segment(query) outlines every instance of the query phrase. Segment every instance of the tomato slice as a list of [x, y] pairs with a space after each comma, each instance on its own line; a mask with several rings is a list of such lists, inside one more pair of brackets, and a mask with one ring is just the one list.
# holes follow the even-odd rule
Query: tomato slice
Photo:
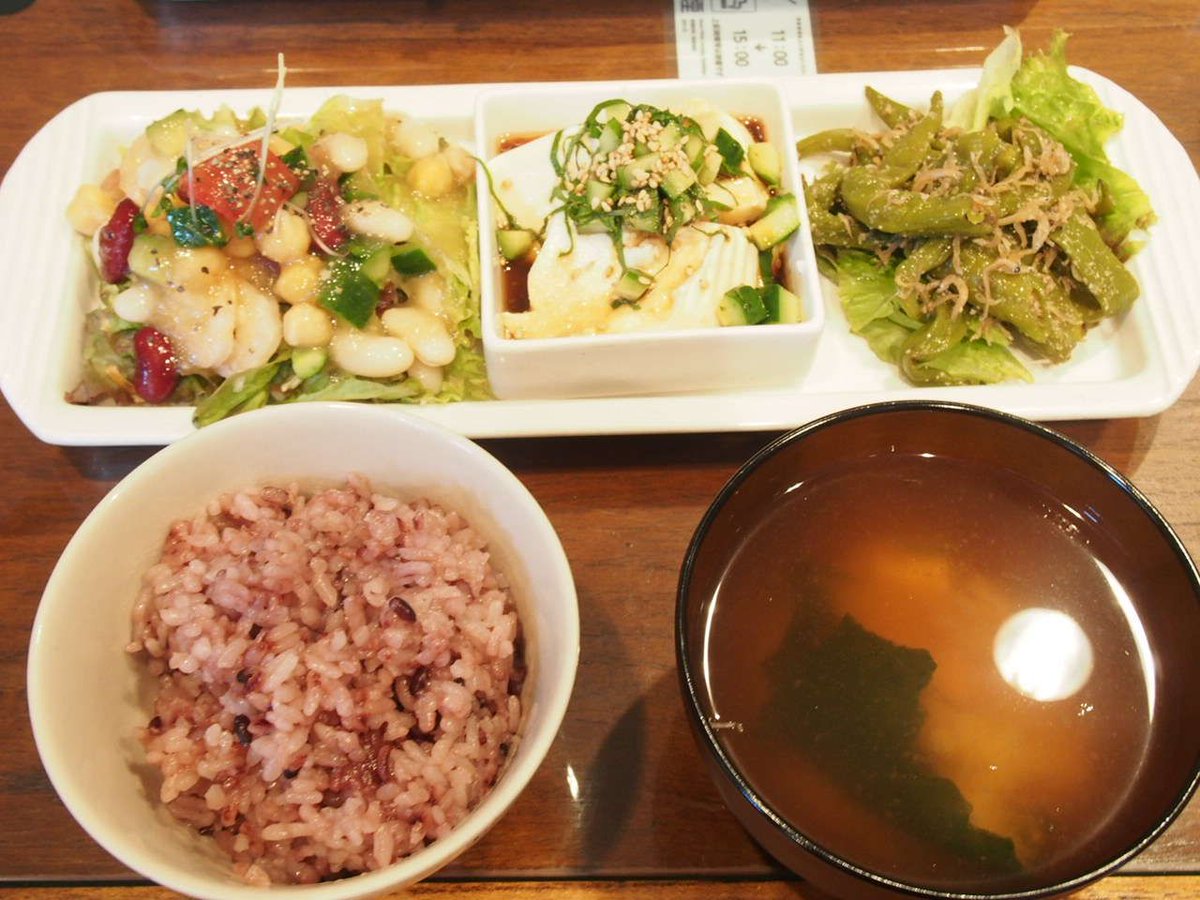
[[270, 226], [280, 206], [295, 194], [301, 180], [276, 154], [267, 151], [264, 182], [256, 200], [255, 195], [261, 155], [261, 145], [256, 142], [231, 148], [193, 167], [190, 176], [185, 175], [180, 184], [180, 194], [187, 202], [202, 204], [212, 208], [222, 220], [231, 225], [247, 221], [257, 232]]

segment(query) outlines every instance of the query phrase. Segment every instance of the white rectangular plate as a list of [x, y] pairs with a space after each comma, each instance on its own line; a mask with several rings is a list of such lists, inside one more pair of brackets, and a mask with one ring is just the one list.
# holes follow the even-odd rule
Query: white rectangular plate
[[[1179, 398], [1200, 365], [1200, 202], [1200, 180], [1186, 152], [1155, 115], [1130, 94], [1101, 76], [1077, 68], [1073, 73], [1094, 86], [1104, 102], [1125, 115], [1125, 128], [1109, 147], [1114, 162], [1135, 176], [1150, 196], [1159, 219], [1131, 266], [1143, 289], [1130, 314], [1093, 330], [1068, 363], [1053, 367], [1033, 363], [1034, 384], [914, 389], [870, 353], [864, 341], [849, 333], [831, 285], [825, 284], [826, 324], [812, 368], [792, 385], [771, 390], [577, 400], [471, 402], [439, 406], [396, 406], [474, 438], [629, 433], [656, 433], [787, 429], [832, 411], [871, 402], [909, 398], [946, 399], [988, 406], [1037, 420], [1139, 416], [1158, 414]], [[78, 407], [64, 401], [79, 372], [82, 323], [94, 282], [82, 240], [69, 227], [64, 212], [79, 183], [98, 180], [116, 163], [118, 150], [152, 121], [180, 107], [210, 111], [224, 102], [240, 112], [270, 102], [268, 91], [229, 91], [107, 93], [88, 96], [59, 113], [23, 149], [0, 187], [0, 386], [14, 411], [39, 439], [61, 445], [159, 445], [191, 433], [191, 408]], [[815, 75], [782, 80], [798, 137], [834, 125], [873, 127], [862, 93], [868, 84], [904, 102], [921, 105], [939, 88], [950, 103], [977, 82], [978, 69]], [[281, 114], [304, 117], [335, 93], [385, 100], [386, 107], [433, 121], [448, 137], [471, 143], [474, 100], [485, 85], [287, 89]]]

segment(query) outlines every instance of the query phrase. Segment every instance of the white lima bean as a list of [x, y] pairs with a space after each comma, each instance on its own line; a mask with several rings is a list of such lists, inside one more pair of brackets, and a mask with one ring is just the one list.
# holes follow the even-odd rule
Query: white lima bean
[[407, 371], [414, 361], [413, 351], [405, 341], [397, 337], [369, 333], [350, 327], [343, 327], [336, 330], [329, 345], [331, 358], [343, 371], [355, 376], [375, 378], [395, 377]]
[[255, 241], [260, 253], [269, 259], [282, 265], [305, 256], [309, 252], [310, 236], [307, 221], [301, 216], [280, 208], [270, 229], [257, 235]]
[[350, 230], [356, 233], [379, 238], [392, 243], [400, 243], [409, 239], [414, 231], [413, 223], [407, 216], [379, 201], [373, 200], [360, 200], [348, 204], [342, 209], [343, 221]]
[[391, 128], [391, 141], [400, 153], [413, 159], [421, 159], [437, 152], [440, 144], [438, 134], [427, 124], [411, 119], [403, 119]]
[[265, 365], [275, 353], [282, 339], [282, 321], [278, 303], [274, 297], [264, 293], [245, 281], [239, 279], [237, 283], [237, 296], [233, 348], [231, 354], [216, 368], [219, 374], [226, 377]]
[[447, 289], [445, 281], [439, 273], [431, 272], [421, 276], [409, 279], [405, 284], [405, 290], [409, 297], [412, 305], [439, 317], [443, 314]]
[[283, 315], [283, 339], [289, 346], [302, 348], [315, 347], [323, 347], [329, 343], [334, 333], [334, 324], [329, 313], [313, 303], [304, 303], [290, 307]]
[[414, 361], [407, 374], [414, 379], [430, 394], [437, 394], [441, 389], [444, 381], [443, 368], [436, 366], [429, 366], [419, 360]]
[[140, 278], [134, 280], [130, 285], [115, 296], [112, 301], [112, 309], [115, 314], [126, 321], [140, 324], [149, 321], [160, 299], [159, 287]]
[[445, 326], [440, 319], [424, 310], [413, 307], [395, 307], [385, 311], [381, 317], [381, 323], [387, 333], [404, 340], [422, 363], [431, 366], [444, 366], [454, 360], [455, 346]]
[[315, 156], [325, 161], [332, 167], [343, 173], [356, 172], [364, 167], [368, 160], [368, 145], [364, 139], [350, 134], [336, 132], [324, 136], [314, 143], [312, 149]]

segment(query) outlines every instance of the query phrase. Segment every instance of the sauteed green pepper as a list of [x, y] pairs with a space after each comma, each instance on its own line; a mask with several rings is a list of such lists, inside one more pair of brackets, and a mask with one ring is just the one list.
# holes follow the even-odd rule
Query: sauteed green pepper
[[[1140, 291], [1137, 281], [1121, 260], [1131, 252], [1130, 233], [1154, 220], [1147, 199], [1130, 177], [1114, 169], [1099, 149], [1111, 130], [1090, 141], [1078, 137], [1079, 121], [1111, 123], [1120, 116], [1103, 108], [1092, 90], [1066, 74], [1065, 36], [1059, 35], [1048, 53], [1026, 57], [1018, 69], [998, 74], [990, 58], [980, 90], [947, 111], [936, 92], [924, 114], [869, 87], [865, 99], [887, 130], [871, 134], [844, 127], [806, 136], [796, 143], [800, 157], [834, 154], [834, 162], [804, 187], [813, 238], [824, 271], [836, 279], [853, 329], [866, 338], [878, 356], [897, 365], [906, 379], [917, 385], [980, 383], [1033, 376], [1009, 349], [1015, 343], [1032, 356], [1055, 364], [1067, 360], [1093, 323], [1128, 311]], [[1071, 122], [1054, 119], [1055, 98], [1077, 110]], [[1017, 33], [1008, 34], [1018, 45], [996, 56], [1021, 59]], [[1094, 117], [1078, 113], [1091, 107]], [[984, 116], [978, 103], [989, 103]]]

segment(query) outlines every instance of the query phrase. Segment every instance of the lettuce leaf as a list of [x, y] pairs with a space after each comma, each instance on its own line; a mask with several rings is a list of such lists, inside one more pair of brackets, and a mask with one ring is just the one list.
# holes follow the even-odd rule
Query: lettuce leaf
[[1123, 241], [1131, 229], [1148, 227], [1155, 218], [1149, 198], [1133, 178], [1112, 165], [1103, 147], [1123, 127], [1123, 115], [1104, 106], [1094, 89], [1069, 76], [1066, 57], [1067, 33], [1060, 31], [1055, 34], [1048, 51], [1028, 55], [1012, 79], [1013, 114], [1025, 117], [1062, 143], [1076, 161], [1075, 183], [1093, 189], [1101, 182], [1106, 185], [1113, 201], [1112, 208], [1099, 218], [1101, 226], [1115, 242]]
[[838, 254], [836, 265], [836, 280], [842, 306], [853, 332], [860, 333], [867, 324], [879, 319], [885, 319], [899, 309], [899, 298], [894, 276], [894, 267], [884, 266], [874, 255], [860, 251], [847, 250]]
[[981, 340], [969, 340], [958, 344], [924, 362], [923, 366], [943, 372], [962, 384], [989, 384], [1012, 380], [1034, 381], [1031, 374], [1006, 346]]
[[1005, 38], [986, 58], [978, 86], [967, 93], [952, 107], [945, 119], [945, 124], [969, 132], [982, 130], [990, 119], [1008, 116], [1013, 107], [1012, 80], [1021, 66], [1023, 51], [1019, 32], [1005, 25]]

